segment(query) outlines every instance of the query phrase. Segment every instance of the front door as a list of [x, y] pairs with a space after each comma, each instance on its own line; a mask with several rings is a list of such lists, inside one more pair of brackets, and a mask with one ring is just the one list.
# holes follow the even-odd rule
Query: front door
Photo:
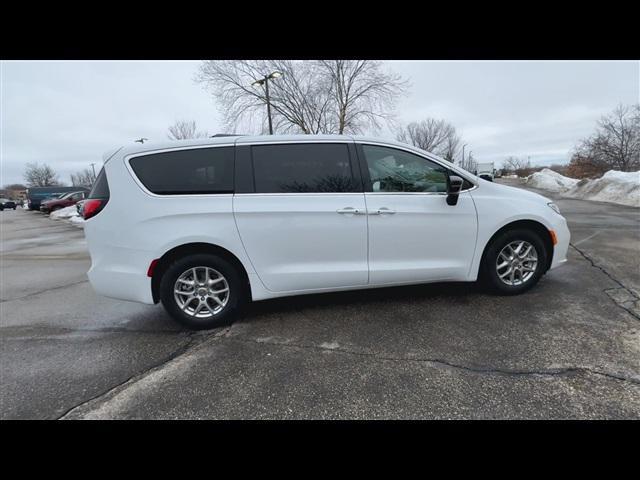
[[460, 193], [457, 205], [451, 206], [446, 203], [447, 169], [441, 165], [426, 158], [397, 148], [363, 144], [359, 150], [365, 161], [369, 187], [365, 195], [368, 214], [370, 284], [381, 284], [466, 280], [474, 254], [477, 232], [477, 219], [475, 205], [469, 192]]

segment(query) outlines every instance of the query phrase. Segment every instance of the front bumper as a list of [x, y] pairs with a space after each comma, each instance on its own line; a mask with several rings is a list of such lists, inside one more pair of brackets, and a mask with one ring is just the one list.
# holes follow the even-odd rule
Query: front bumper
[[567, 262], [567, 255], [570, 242], [570, 232], [567, 225], [566, 219], [560, 215], [557, 215], [553, 222], [553, 229], [557, 238], [557, 243], [554, 247], [552, 262], [550, 266], [550, 270], [562, 265]]

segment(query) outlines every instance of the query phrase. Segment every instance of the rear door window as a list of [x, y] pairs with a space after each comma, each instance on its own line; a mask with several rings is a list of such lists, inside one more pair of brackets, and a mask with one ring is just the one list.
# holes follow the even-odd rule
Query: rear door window
[[138, 156], [131, 159], [130, 164], [136, 176], [148, 190], [156, 194], [165, 195], [196, 194], [233, 193], [234, 147], [215, 147], [174, 151]]
[[361, 191], [356, 184], [353, 173], [347, 143], [327, 143], [261, 145], [251, 146], [255, 187], [255, 193], [333, 193]]

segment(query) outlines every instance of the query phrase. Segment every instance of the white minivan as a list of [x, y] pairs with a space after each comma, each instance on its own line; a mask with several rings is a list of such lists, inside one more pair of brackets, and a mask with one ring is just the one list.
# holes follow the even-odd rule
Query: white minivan
[[434, 155], [402, 143], [355, 136], [232, 136], [125, 147], [104, 155], [104, 166], [82, 210], [92, 265], [87, 275], [96, 292], [109, 297], [151, 304], [161, 302], [175, 320], [193, 329], [214, 327], [229, 321], [244, 302], [301, 294], [447, 281], [482, 282], [500, 294], [519, 294], [535, 285], [546, 271], [565, 263], [570, 236], [565, 219], [551, 200], [524, 190], [485, 181]]

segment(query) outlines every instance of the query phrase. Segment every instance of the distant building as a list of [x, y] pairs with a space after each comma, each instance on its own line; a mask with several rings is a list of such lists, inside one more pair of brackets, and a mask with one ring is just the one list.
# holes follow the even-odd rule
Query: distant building
[[0, 189], [0, 197], [10, 199], [16, 201], [24, 201], [27, 197], [27, 189], [16, 189], [6, 188], [4, 189]]
[[13, 189], [7, 189], [6, 191], [5, 189], [6, 195], [7, 197], [15, 201], [24, 201], [27, 197], [27, 190], [25, 189], [21, 189], [17, 190]]

